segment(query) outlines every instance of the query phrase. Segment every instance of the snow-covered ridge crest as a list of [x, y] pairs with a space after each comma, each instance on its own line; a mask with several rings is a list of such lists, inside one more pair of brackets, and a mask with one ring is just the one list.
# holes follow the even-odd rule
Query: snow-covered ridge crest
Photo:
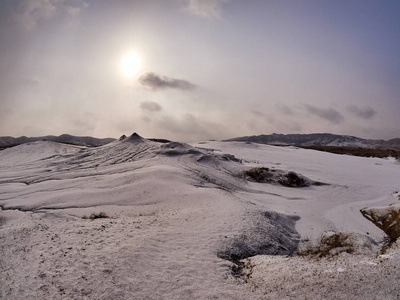
[[[151, 185], [157, 184], [161, 186], [168, 184], [172, 177], [179, 181], [191, 180], [191, 185], [197, 187], [216, 187], [228, 190], [234, 190], [243, 183], [235, 175], [241, 172], [241, 164], [232, 155], [220, 154], [208, 149], [201, 149], [188, 144], [175, 142], [163, 143], [148, 140], [135, 133], [128, 137], [124, 136], [117, 140], [106, 145], [98, 147], [79, 147], [43, 141], [38, 142], [41, 146], [39, 156], [31, 156], [38, 144], [30, 144], [20, 145], [0, 152], [0, 167], [3, 167], [0, 179], [0, 184], [10, 185], [21, 184], [28, 186], [34, 186], [41, 184], [57, 181], [63, 186], [67, 183], [74, 182], [72, 187], [65, 188], [68, 194], [78, 192], [86, 185], [92, 183], [94, 188], [88, 194], [97, 195], [97, 191], [99, 182], [105, 182], [101, 187], [103, 195], [94, 203], [106, 203], [115, 197], [105, 195], [120, 190], [127, 193], [136, 187], [143, 191], [155, 189]], [[0, 205], [3, 199], [8, 199], [3, 207], [18, 207], [24, 209], [36, 209], [40, 207], [76, 207], [92, 205], [70, 196], [62, 196], [56, 201], [49, 200], [56, 194], [48, 194], [49, 199], [45, 197], [38, 199], [37, 203], [23, 199], [30, 196], [26, 190], [23, 196], [18, 193], [16, 201], [10, 199], [5, 195], [0, 195]], [[117, 204], [130, 202], [130, 197], [126, 198], [118, 196], [112, 203]], [[60, 146], [64, 152], [52, 150], [55, 146]], [[111, 181], [115, 180], [115, 185], [108, 190]], [[163, 200], [156, 197], [155, 202]], [[29, 157], [29, 164], [25, 163]]]

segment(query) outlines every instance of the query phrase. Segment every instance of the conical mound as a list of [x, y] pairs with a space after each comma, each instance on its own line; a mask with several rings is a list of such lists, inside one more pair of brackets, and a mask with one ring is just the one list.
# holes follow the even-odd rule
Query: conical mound
[[127, 142], [136, 143], [144, 142], [146, 140], [139, 135], [135, 131], [131, 136], [127, 137], [123, 135], [119, 140], [123, 142]]

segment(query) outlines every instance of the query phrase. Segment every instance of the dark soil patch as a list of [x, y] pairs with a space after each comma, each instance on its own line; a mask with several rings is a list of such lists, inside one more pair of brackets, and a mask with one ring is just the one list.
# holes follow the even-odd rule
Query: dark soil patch
[[313, 181], [306, 177], [302, 175], [292, 171], [287, 172], [282, 170], [272, 169], [264, 167], [254, 168], [250, 169], [245, 172], [245, 178], [249, 181], [263, 183], [278, 184], [287, 187], [307, 187], [313, 185], [325, 185], [324, 183], [320, 182]]
[[105, 212], [101, 212], [99, 213], [92, 213], [89, 217], [85, 216], [84, 215], [83, 219], [89, 219], [93, 220], [94, 219], [105, 218], [109, 218], [109, 217]]
[[232, 268], [233, 275], [240, 276], [243, 265], [242, 260], [248, 257], [259, 255], [291, 255], [297, 252], [299, 243], [300, 236], [295, 229], [295, 224], [299, 217], [285, 215], [274, 212], [264, 212], [258, 215], [251, 216], [252, 222], [248, 228], [243, 230], [242, 234], [229, 240], [227, 245], [222, 250], [217, 253], [218, 257], [232, 262], [235, 264]]

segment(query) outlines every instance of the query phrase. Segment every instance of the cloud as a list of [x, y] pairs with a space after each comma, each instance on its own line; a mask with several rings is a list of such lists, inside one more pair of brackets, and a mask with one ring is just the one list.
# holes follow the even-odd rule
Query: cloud
[[294, 132], [298, 133], [302, 132], [302, 126], [299, 124], [295, 122], [291, 122], [293, 123], [289, 123], [283, 124], [281, 126], [282, 130], [291, 133], [289, 132]]
[[[250, 119], [247, 120], [247, 127], [254, 132], [265, 133], [274, 131], [281, 133], [287, 133], [302, 132], [302, 126], [295, 121], [294, 121], [292, 117], [286, 117], [279, 114], [266, 114], [255, 110], [251, 110]], [[285, 112], [286, 108], [291, 109], [283, 104], [282, 108], [285, 108], [283, 113], [289, 115], [294, 115], [293, 110], [289, 113]], [[277, 105], [280, 111], [280, 106]]]
[[145, 116], [144, 115], [141, 119], [145, 122], [148, 123], [152, 122], [152, 121], [149, 117]]
[[187, 90], [191, 90], [197, 87], [193, 84], [185, 80], [170, 78], [165, 76], [161, 76], [156, 74], [152, 72], [148, 72], [140, 76], [139, 81], [143, 86], [150, 88], [154, 90], [170, 89]]
[[84, 0], [23, 0], [17, 8], [15, 16], [20, 26], [29, 31], [35, 28], [39, 22], [51, 19], [58, 14], [65, 14], [74, 17], [78, 16], [82, 9], [88, 8], [88, 3]]
[[265, 114], [257, 110], [253, 109], [249, 111], [254, 115], [258, 117], [265, 117]]
[[67, 0], [66, 2], [65, 0], [64, 6], [65, 7], [63, 7], [66, 13], [71, 16], [76, 17], [81, 13], [83, 9], [85, 9], [89, 7], [89, 4], [85, 1], [77, 1], [80, 2], [77, 6], [76, 2], [75, 5], [71, 3], [70, 5]]
[[44, 84], [45, 83], [41, 80], [34, 77], [26, 76], [17, 76], [15, 79], [16, 84], [20, 85], [21, 86], [39, 86]]
[[294, 113], [292, 109], [286, 105], [284, 104], [276, 104], [277, 109], [282, 113], [286, 115], [293, 115]]
[[170, 116], [164, 116], [158, 123], [159, 126], [168, 131], [179, 135], [193, 136], [193, 141], [198, 137], [210, 137], [211, 135], [210, 131], [206, 127], [206, 123], [200, 121], [198, 118], [191, 114], [187, 113], [180, 119]]
[[221, 15], [221, 9], [223, 4], [229, 1], [227, 0], [182, 0], [183, 3], [184, 1], [184, 10], [193, 15], [208, 19], [220, 19]]
[[87, 134], [92, 133], [95, 129], [95, 125], [93, 120], [89, 121], [88, 119], [78, 118], [76, 118], [71, 121], [72, 128], [80, 131], [81, 132], [86, 132]]
[[140, 103], [140, 105], [141, 109], [153, 112], [161, 111], [162, 109], [161, 105], [158, 104], [158, 103], [151, 101], [144, 101]]
[[377, 114], [377, 113], [373, 108], [369, 107], [360, 108], [360, 107], [353, 105], [349, 105], [348, 107], [347, 105], [347, 110], [356, 116], [365, 119], [373, 119]]
[[251, 111], [250, 109], [251, 117], [251, 122], [249, 123], [256, 122], [258, 123], [263, 122], [267, 122], [271, 124], [274, 124], [275, 122], [275, 117], [269, 114], [266, 114], [258, 110], [252, 109]]
[[343, 122], [344, 118], [342, 114], [336, 110], [332, 108], [324, 109], [320, 108], [310, 105], [305, 105], [306, 110], [310, 113], [328, 121], [334, 124], [339, 124]]
[[55, 6], [51, 1], [47, 0], [24, 0], [20, 5], [16, 15], [17, 19], [22, 27], [28, 30], [33, 29], [38, 21], [50, 19], [51, 17], [55, 15], [57, 10]]

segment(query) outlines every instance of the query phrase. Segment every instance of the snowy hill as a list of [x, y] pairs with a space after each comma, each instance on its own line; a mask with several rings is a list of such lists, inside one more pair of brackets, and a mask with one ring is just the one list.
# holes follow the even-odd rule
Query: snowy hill
[[[185, 181], [191, 180], [198, 185], [204, 184], [205, 178], [228, 189], [230, 185], [235, 187], [239, 184], [235, 178], [226, 174], [226, 169], [237, 169], [238, 161], [231, 165], [230, 160], [235, 158], [226, 155], [216, 154], [209, 150], [195, 148], [187, 144], [174, 142], [166, 143], [159, 143], [144, 139], [135, 133], [128, 137], [124, 136], [117, 140], [101, 147], [89, 148], [80, 148], [73, 146], [44, 141], [20, 145], [0, 152], [0, 166], [4, 167], [0, 176], [0, 182], [5, 188], [9, 185], [16, 186], [21, 183], [25, 184], [19, 188], [22, 194], [17, 193], [8, 201], [9, 195], [0, 195], [0, 204], [5, 208], [13, 208], [35, 210], [45, 208], [54, 208], [83, 207], [92, 206], [93, 203], [71, 197], [71, 193], [80, 193], [83, 185], [89, 190], [85, 193], [94, 194], [96, 205], [109, 203], [112, 196], [114, 205], [129, 204], [131, 197], [114, 197], [115, 192], [122, 194], [131, 194], [133, 189], [145, 193], [148, 189], [158, 194], [168, 194], [172, 184], [168, 179], [168, 174], [171, 174], [171, 180], [178, 175]], [[67, 196], [62, 194], [57, 197], [57, 201], [48, 201], [55, 197], [55, 193], [43, 194], [41, 198], [34, 201], [29, 200], [31, 197], [30, 193], [37, 189], [43, 190], [43, 185], [47, 186], [49, 181], [61, 190], [68, 190]], [[148, 186], [152, 181], [157, 182], [158, 190]], [[143, 201], [158, 202], [164, 199], [148, 199]], [[110, 181], [113, 188], [108, 189], [103, 188], [110, 185]], [[70, 187], [69, 180], [73, 180], [74, 184]], [[68, 184], [65, 188], [63, 179]], [[167, 191], [160, 192], [166, 187]], [[174, 184], [179, 187], [179, 183]]]
[[62, 134], [64, 135], [56, 136], [30, 137], [23, 136], [16, 138], [10, 136], [0, 137], [0, 147], [12, 146], [26, 143], [30, 142], [41, 141], [50, 141], [70, 144], [84, 146], [99, 146], [104, 145], [115, 140], [111, 138], [100, 139], [91, 137], [82, 137], [74, 136], [66, 134]]
[[[400, 166], [395, 159], [368, 158], [337, 155], [306, 149], [237, 142], [204, 142], [192, 144], [166, 141], [162, 143], [146, 139], [135, 133], [99, 147], [83, 147], [43, 141], [20, 145], [0, 152], [0, 299], [272, 299], [333, 299], [338, 295], [343, 299], [367, 299], [376, 289], [383, 288], [378, 298], [388, 299], [397, 294], [399, 272], [400, 252], [394, 248], [384, 257], [376, 254], [374, 241], [380, 242], [385, 235], [358, 211], [366, 206], [382, 206], [398, 201]], [[317, 242], [326, 231], [345, 231], [360, 237], [360, 241], [367, 241], [367, 247], [362, 246], [352, 255], [346, 252], [332, 258], [315, 260], [295, 255], [307, 242]], [[318, 184], [297, 188], [280, 184], [279, 178], [295, 174]], [[247, 180], [246, 171], [262, 169], [268, 171], [267, 176], [278, 176], [276, 180], [255, 182]], [[388, 267], [391, 271], [384, 280], [380, 277]]]
[[382, 149], [400, 149], [400, 139], [392, 139], [387, 141], [381, 140], [369, 140], [347, 135], [337, 135], [325, 133], [307, 134], [290, 134], [286, 135], [273, 133], [275, 134], [268, 135], [248, 136], [229, 139], [226, 141], [237, 141], [258, 143], [265, 144], [276, 144], [300, 146], [324, 146], [347, 147], [363, 148]]
[[0, 165], [5, 166], [11, 166], [22, 165], [46, 159], [50, 159], [62, 155], [72, 154], [80, 151], [84, 149], [84, 147], [70, 145], [47, 141], [39, 141], [35, 142], [30, 142], [17, 146], [13, 148], [8, 148], [0, 152], [1, 154]]

